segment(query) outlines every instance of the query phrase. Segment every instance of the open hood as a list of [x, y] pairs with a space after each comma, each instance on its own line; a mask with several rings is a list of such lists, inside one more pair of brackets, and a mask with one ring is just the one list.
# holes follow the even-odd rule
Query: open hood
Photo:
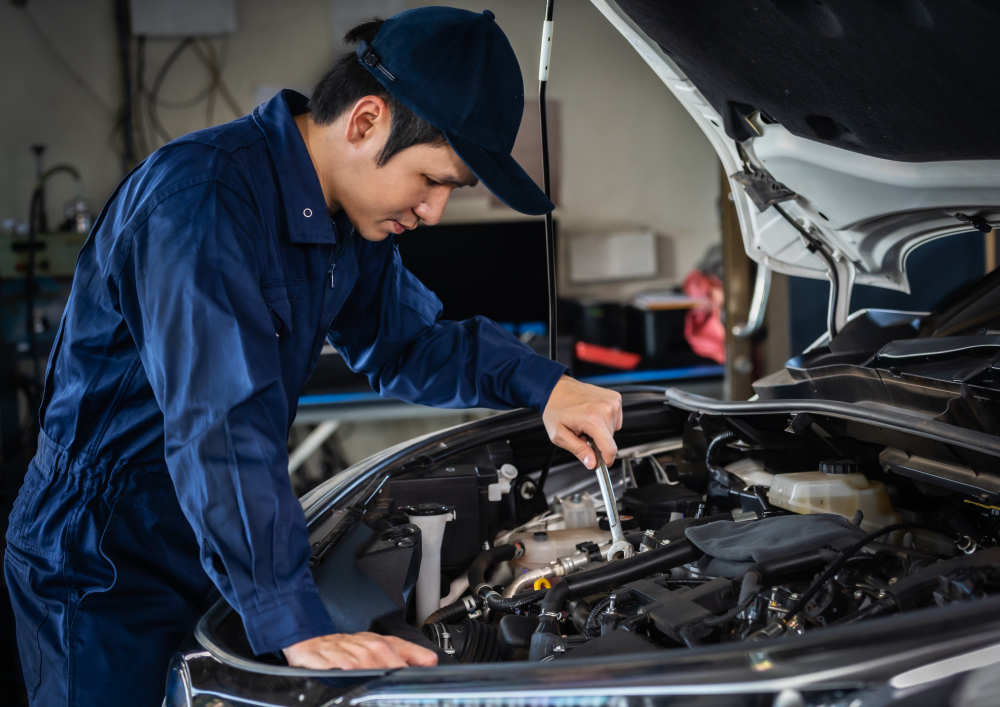
[[909, 292], [905, 259], [916, 247], [938, 237], [1000, 225], [1000, 132], [996, 128], [1000, 107], [1000, 57], [992, 43], [1000, 30], [1000, 5], [975, 0], [870, 2], [761, 0], [744, 3], [666, 2], [657, 0], [591, 0], [623, 34], [691, 114], [716, 149], [730, 180], [748, 255], [763, 266], [784, 274], [832, 280], [831, 319], [838, 329], [847, 321], [852, 285], [859, 283]]

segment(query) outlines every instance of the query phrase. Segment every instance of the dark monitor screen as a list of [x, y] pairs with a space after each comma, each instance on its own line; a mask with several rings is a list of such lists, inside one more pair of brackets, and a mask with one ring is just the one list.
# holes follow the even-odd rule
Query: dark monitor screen
[[540, 220], [452, 225], [423, 227], [396, 237], [403, 264], [440, 298], [444, 306], [443, 319], [463, 320], [480, 314], [501, 323], [547, 322], [547, 274], [544, 221]]

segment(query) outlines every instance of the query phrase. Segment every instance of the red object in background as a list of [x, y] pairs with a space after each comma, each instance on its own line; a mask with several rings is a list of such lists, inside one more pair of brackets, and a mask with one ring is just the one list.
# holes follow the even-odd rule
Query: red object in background
[[686, 278], [683, 285], [683, 292], [693, 298], [704, 300], [704, 305], [689, 310], [685, 319], [685, 339], [697, 355], [711, 359], [722, 365], [725, 361], [725, 330], [721, 320], [721, 310], [724, 300], [724, 291], [723, 284], [717, 277], [694, 270]]
[[623, 370], [633, 370], [642, 360], [640, 355], [620, 350], [582, 342], [577, 342], [575, 346], [576, 357], [581, 361], [592, 363]]

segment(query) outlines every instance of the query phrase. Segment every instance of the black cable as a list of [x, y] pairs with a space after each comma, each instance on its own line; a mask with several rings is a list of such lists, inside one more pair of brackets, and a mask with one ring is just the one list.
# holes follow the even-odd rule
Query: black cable
[[799, 224], [782, 208], [774, 203], [773, 208], [806, 239], [810, 251], [819, 254], [826, 263], [830, 274], [831, 294], [831, 305], [828, 309], [828, 330], [831, 341], [837, 335], [838, 331], [836, 324], [836, 303], [839, 297], [840, 284], [839, 278], [833, 258], [826, 250], [818, 239], [807, 231]]
[[585, 624], [585, 633], [591, 633], [594, 622], [601, 612], [605, 610], [610, 605], [611, 597], [609, 596], [599, 602], [591, 611]]
[[703, 622], [704, 626], [709, 627], [713, 627], [727, 622], [733, 619], [747, 608], [756, 599], [762, 588], [757, 588], [735, 606], [730, 609], [725, 613], [707, 618]]
[[801, 612], [820, 588], [847, 564], [848, 560], [870, 542], [882, 536], [898, 530], [909, 529], [921, 529], [939, 533], [955, 541], [958, 534], [933, 524], [916, 521], [911, 521], [888, 525], [877, 531], [870, 533], [842, 553], [840, 557], [827, 568], [822, 574], [799, 599], [786, 615], [790, 618]]
[[132, 79], [130, 60], [130, 41], [128, 23], [128, 5], [126, 0], [115, 0], [115, 16], [122, 85], [122, 103], [120, 111], [120, 119], [123, 131], [122, 175], [127, 174], [135, 164], [134, 123], [133, 114]]
[[142, 105], [145, 89], [144, 83], [145, 67], [145, 58], [146, 36], [137, 37], [136, 50], [135, 86], [134, 97], [135, 104], [133, 108], [134, 124], [137, 146], [143, 156], [149, 155], [150, 151], [145, 129], [143, 122]]
[[147, 108], [151, 124], [160, 137], [166, 142], [170, 142], [171, 138], [159, 120], [157, 109], [160, 103], [159, 94], [163, 81], [180, 55], [193, 41], [193, 37], [186, 37], [174, 49], [160, 68], [154, 80], [147, 98]]
[[526, 594], [520, 594], [514, 597], [505, 598], [494, 592], [487, 595], [485, 601], [487, 607], [495, 611], [506, 613], [511, 613], [516, 609], [532, 604], [536, 603], [544, 598], [550, 589], [543, 588]]
[[894, 599], [891, 595], [887, 595], [875, 601], [867, 607], [846, 616], [834, 622], [830, 625], [847, 625], [855, 623], [865, 619], [876, 617], [898, 608]]
[[732, 484], [732, 476], [729, 472], [715, 464], [715, 459], [718, 451], [727, 443], [737, 438], [734, 432], [728, 431], [722, 433], [711, 440], [707, 447], [705, 460], [707, 469], [712, 478], [725, 488], [729, 488]]
[[[557, 361], [558, 310], [557, 281], [554, 225], [552, 213], [545, 213], [545, 236], [548, 288], [549, 332], [549, 358]], [[543, 181], [543, 189], [546, 196], [551, 200], [550, 168], [547, 123], [546, 93], [547, 79], [539, 80], [539, 88], [538, 92], [542, 151]], [[547, 0], [546, 7], [545, 22], [552, 22], [554, 0]], [[551, 34], [547, 34], [547, 41], [551, 41]], [[547, 77], [547, 65], [544, 73]], [[543, 46], [543, 57], [545, 51]]]
[[540, 475], [537, 484], [538, 492], [543, 494], [547, 479], [553, 463], [557, 448], [553, 443], [549, 455]]
[[115, 111], [83, 77], [74, 67], [72, 63], [63, 56], [57, 46], [48, 36], [29, 10], [25, 8], [23, 14], [34, 29], [42, 43], [48, 50], [50, 54], [75, 83], [91, 98], [93, 102], [103, 110], [107, 116], [114, 117]]

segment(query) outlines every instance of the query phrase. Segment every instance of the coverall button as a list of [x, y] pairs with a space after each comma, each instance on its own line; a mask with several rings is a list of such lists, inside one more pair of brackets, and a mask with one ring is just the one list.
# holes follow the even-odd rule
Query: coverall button
[[311, 217], [313, 212], [310, 208], [305, 208], [303, 211], [303, 215], [307, 218]]

